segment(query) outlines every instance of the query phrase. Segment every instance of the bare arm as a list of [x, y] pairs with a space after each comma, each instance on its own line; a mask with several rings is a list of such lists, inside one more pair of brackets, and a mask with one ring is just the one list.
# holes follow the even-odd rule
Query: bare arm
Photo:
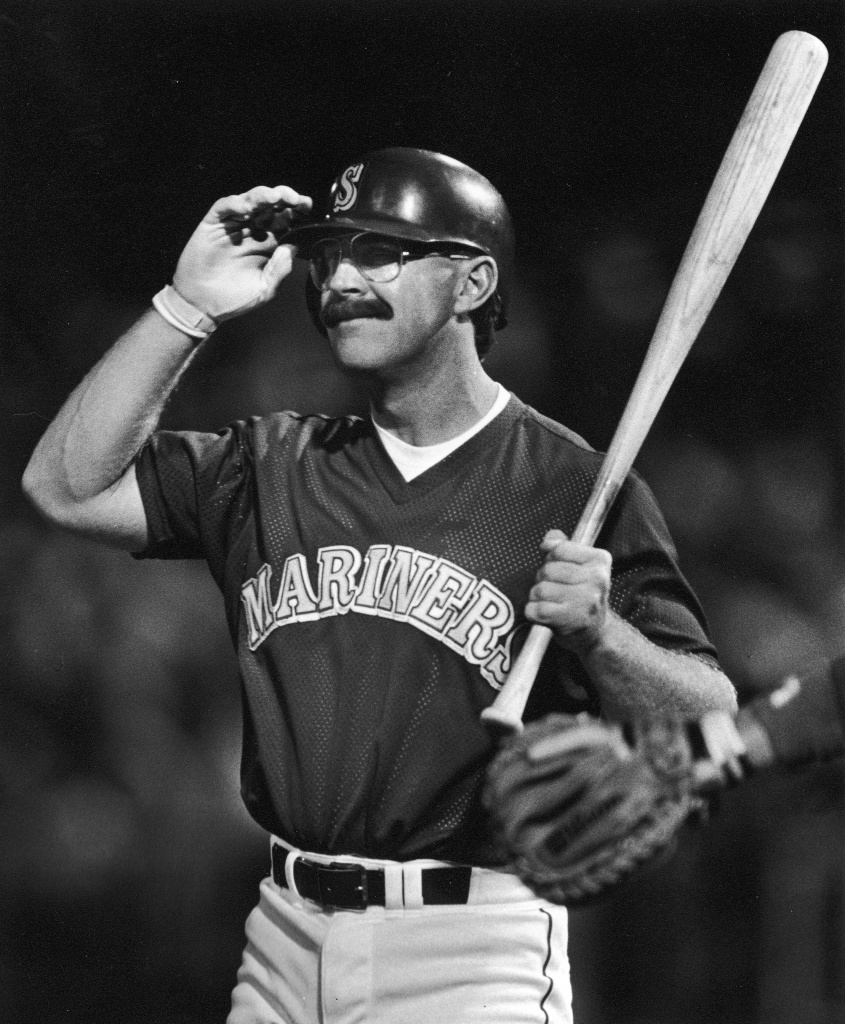
[[[141, 550], [147, 542], [147, 524], [132, 462], [156, 425], [167, 400], [202, 340], [177, 328], [155, 310], [148, 311], [113, 346], [70, 395], [37, 446], [23, 475], [23, 489], [39, 510], [54, 523], [88, 537], [129, 550]], [[309, 210], [310, 200], [283, 186], [273, 189], [261, 187], [217, 201], [200, 224], [180, 257], [173, 283], [180, 296], [215, 323], [236, 316], [269, 300], [290, 270], [293, 248], [277, 244], [271, 231], [283, 228], [293, 210]], [[254, 218], [258, 218], [268, 230], [255, 229]]]
[[196, 339], [179, 332], [152, 309], [127, 331], [73, 391], [38, 444], [23, 475], [23, 489], [43, 515], [56, 524], [93, 539], [130, 550], [141, 550], [147, 542], [147, 524], [131, 460], [157, 424], [164, 404], [197, 347]]
[[557, 642], [577, 654], [600, 694], [605, 714], [616, 719], [665, 714], [694, 718], [714, 709], [737, 713], [735, 687], [721, 671], [693, 655], [665, 650], [652, 642], [608, 607], [611, 573], [611, 556], [605, 551], [569, 541], [561, 531], [550, 531], [542, 544], [547, 556], [526, 604], [526, 617], [553, 629]]
[[582, 655], [581, 659], [589, 675], [601, 692], [604, 709], [608, 717], [618, 719], [645, 716], [675, 715], [683, 717], [698, 717], [712, 710], [721, 710], [736, 714], [737, 704], [733, 684], [720, 670], [694, 655], [667, 650], [656, 645], [623, 619], [609, 609], [600, 641]]

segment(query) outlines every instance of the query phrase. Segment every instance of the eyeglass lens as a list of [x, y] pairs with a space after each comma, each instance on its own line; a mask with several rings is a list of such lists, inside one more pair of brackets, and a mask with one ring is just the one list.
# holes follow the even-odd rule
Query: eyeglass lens
[[403, 249], [396, 244], [360, 235], [350, 237], [328, 238], [314, 244], [309, 254], [311, 278], [317, 287], [322, 288], [335, 272], [345, 255], [367, 280], [377, 283], [385, 283], [397, 278], [403, 262]]

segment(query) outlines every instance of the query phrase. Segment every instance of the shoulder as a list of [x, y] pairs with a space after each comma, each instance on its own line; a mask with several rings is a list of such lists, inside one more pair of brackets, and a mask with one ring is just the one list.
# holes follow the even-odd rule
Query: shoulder
[[[571, 429], [551, 418], [541, 413], [517, 399], [517, 418], [522, 420], [525, 430], [540, 444], [545, 444], [563, 454], [568, 454], [575, 463], [598, 470], [605, 458], [606, 453], [595, 449], [581, 436]], [[625, 487], [639, 498], [649, 501], [654, 500], [648, 485], [636, 470], [632, 468], [627, 475]]]
[[522, 402], [513, 396], [509, 407], [511, 432], [524, 449], [524, 454], [538, 467], [544, 466], [549, 469], [566, 467], [582, 469], [587, 472], [597, 472], [603, 459], [603, 453], [596, 451], [586, 440], [573, 430]]
[[145, 456], [148, 451], [160, 461], [185, 459], [194, 466], [225, 462], [245, 466], [293, 451], [298, 454], [311, 450], [335, 451], [371, 433], [368, 422], [356, 416], [334, 417], [285, 411], [233, 421], [215, 431], [158, 430], [152, 435], [140, 455]]
[[585, 439], [569, 428], [532, 408], [532, 407], [520, 402], [520, 412], [526, 428], [535, 432], [539, 435], [546, 435], [551, 443], [557, 443], [564, 447], [571, 447], [577, 450], [601, 458], [600, 453], [590, 446]]
[[243, 428], [248, 434], [255, 454], [259, 457], [274, 449], [293, 449], [299, 452], [309, 449], [336, 449], [352, 443], [361, 438], [370, 435], [371, 429], [367, 421], [357, 416], [343, 416], [335, 417], [314, 413], [304, 414], [292, 411], [282, 411], [251, 419], [243, 424]]
[[[516, 400], [513, 425], [518, 445], [514, 460], [532, 466], [533, 471], [549, 490], [564, 499], [572, 499], [580, 509], [585, 506], [602, 468], [607, 453], [595, 449], [579, 434], [555, 420]], [[608, 526], [631, 517], [649, 524], [649, 528], [664, 532], [665, 527], [659, 507], [649, 486], [633, 467], [627, 474], [613, 501], [608, 514]]]

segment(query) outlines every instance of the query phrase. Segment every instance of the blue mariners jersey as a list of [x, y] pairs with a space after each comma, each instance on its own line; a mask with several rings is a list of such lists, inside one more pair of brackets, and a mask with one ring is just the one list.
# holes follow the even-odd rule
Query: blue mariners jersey
[[[600, 467], [601, 457], [569, 431], [512, 397], [505, 411], [453, 453], [410, 483], [405, 481], [385, 452], [368, 420], [282, 413], [235, 424], [218, 434], [157, 431], [138, 456], [137, 471], [152, 538], [144, 557], [203, 557], [224, 595], [228, 623], [238, 654], [245, 702], [241, 793], [258, 823], [303, 850], [398, 859], [429, 857], [479, 864], [499, 863], [479, 796], [485, 768], [493, 750], [479, 716], [495, 697], [528, 626], [522, 612], [542, 556], [538, 545], [550, 527], [572, 533]], [[676, 565], [674, 548], [649, 490], [634, 474], [621, 491], [597, 543], [614, 555], [611, 607], [660, 646], [713, 657], [700, 609]], [[577, 659], [552, 644], [532, 694], [525, 718], [574, 707], [560, 683], [564, 675], [590, 689]]]

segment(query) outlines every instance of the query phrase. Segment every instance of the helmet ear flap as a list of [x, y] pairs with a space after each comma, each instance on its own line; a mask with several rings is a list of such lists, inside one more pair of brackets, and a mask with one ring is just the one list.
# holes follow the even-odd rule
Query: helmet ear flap
[[321, 297], [321, 293], [308, 274], [305, 284], [305, 298], [308, 311], [317, 330], [323, 337], [327, 337], [327, 330], [320, 317]]

